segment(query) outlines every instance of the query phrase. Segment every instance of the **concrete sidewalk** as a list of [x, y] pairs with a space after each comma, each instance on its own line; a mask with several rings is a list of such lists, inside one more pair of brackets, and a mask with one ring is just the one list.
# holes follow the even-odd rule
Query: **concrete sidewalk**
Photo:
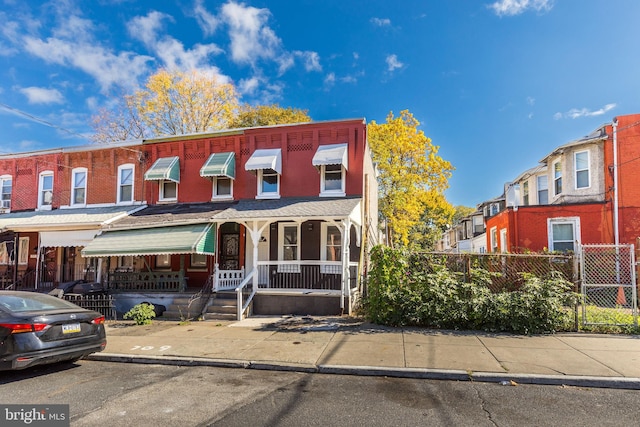
[[418, 328], [390, 328], [339, 317], [254, 317], [240, 322], [205, 321], [182, 324], [178, 322], [157, 320], [148, 326], [137, 326], [126, 322], [116, 321], [107, 323], [107, 347], [104, 352], [91, 355], [89, 359], [96, 360], [232, 367], [310, 372], [498, 382], [504, 384], [527, 383], [640, 389], [640, 336], [580, 334], [566, 334], [527, 336], [473, 332], [444, 331]]

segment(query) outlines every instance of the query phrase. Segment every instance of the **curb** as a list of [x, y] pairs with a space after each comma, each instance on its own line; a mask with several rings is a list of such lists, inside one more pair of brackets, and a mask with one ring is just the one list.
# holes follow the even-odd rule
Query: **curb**
[[401, 378], [479, 382], [494, 383], [504, 385], [516, 386], [520, 384], [565, 386], [599, 388], [640, 390], [640, 378], [553, 375], [519, 374], [481, 372], [471, 372], [459, 370], [453, 370], [414, 368], [335, 365], [313, 365], [289, 363], [207, 358], [172, 356], [136, 356], [123, 354], [95, 353], [85, 357], [86, 360], [110, 362], [148, 364], [157, 364], [173, 366], [202, 366], [226, 368], [233, 368], [325, 374], [362, 376], [377, 376]]

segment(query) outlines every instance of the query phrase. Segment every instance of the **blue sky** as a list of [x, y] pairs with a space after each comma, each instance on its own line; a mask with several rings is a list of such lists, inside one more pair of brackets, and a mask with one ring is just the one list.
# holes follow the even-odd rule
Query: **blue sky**
[[269, 1], [155, 0], [38, 1], [0, 0], [0, 154], [88, 144], [91, 116], [122, 90], [132, 91], [160, 67], [207, 70], [236, 85], [246, 103], [272, 103], [306, 109], [315, 121], [361, 117], [383, 123], [388, 113], [409, 109], [422, 124], [421, 128], [440, 148], [440, 155], [456, 167], [446, 195], [451, 203], [472, 206], [501, 194], [503, 185], [534, 165], [557, 146], [586, 135], [615, 116], [640, 113], [640, 24], [640, 3], [636, 0], [399, 0], [273, 0]]

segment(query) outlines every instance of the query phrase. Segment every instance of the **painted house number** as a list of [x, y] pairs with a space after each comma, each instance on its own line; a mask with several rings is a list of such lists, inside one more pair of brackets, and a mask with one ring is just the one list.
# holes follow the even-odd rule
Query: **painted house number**
[[[156, 348], [153, 346], [135, 346], [130, 349], [132, 350], [137, 350], [148, 351], [153, 350]], [[162, 346], [158, 347], [158, 351], [165, 351], [171, 348], [171, 346], [167, 345]]]

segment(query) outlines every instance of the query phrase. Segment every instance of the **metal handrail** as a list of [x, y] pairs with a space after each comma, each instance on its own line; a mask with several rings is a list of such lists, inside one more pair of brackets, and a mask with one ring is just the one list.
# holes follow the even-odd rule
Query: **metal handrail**
[[237, 295], [237, 320], [239, 321], [243, 319], [245, 311], [247, 310], [252, 300], [255, 295], [257, 290], [254, 288], [244, 304], [243, 303], [243, 290], [250, 282], [253, 277], [255, 269], [254, 268], [244, 279], [239, 286], [234, 289]]

